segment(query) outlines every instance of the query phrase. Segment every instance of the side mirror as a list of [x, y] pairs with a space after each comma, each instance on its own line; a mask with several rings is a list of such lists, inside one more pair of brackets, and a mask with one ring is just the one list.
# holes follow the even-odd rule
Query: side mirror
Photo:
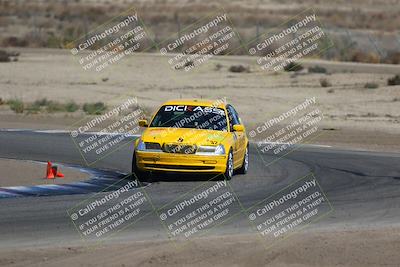
[[139, 124], [140, 127], [148, 127], [148, 123], [147, 120], [143, 119], [145, 120], [139, 120], [138, 124]]
[[238, 124], [234, 125], [233, 126], [233, 131], [242, 132], [245, 130], [244, 125]]

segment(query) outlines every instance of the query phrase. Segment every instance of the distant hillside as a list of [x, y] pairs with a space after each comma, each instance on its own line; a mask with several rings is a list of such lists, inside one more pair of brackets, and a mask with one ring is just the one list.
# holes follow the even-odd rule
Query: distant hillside
[[133, 6], [137, 9], [141, 18], [147, 27], [152, 39], [158, 43], [166, 39], [176, 38], [177, 32], [194, 22], [221, 7], [228, 13], [230, 19], [244, 41], [250, 40], [287, 20], [306, 9], [312, 7], [336, 46], [321, 57], [328, 59], [362, 62], [400, 64], [400, 35], [398, 29], [400, 22], [400, 0], [301, 0], [297, 1], [287, 0], [252, 0], [248, 1], [228, 0], [217, 1], [205, 0], [78, 0], [73, 1], [57, 0], [42, 1], [38, 0], [0, 0], [0, 46], [45, 47], [59, 48], [81, 36], [102, 23]]

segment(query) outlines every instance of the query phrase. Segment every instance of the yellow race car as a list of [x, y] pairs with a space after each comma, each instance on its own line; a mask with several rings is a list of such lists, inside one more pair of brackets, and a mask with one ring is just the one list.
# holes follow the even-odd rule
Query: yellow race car
[[132, 164], [132, 173], [141, 181], [147, 181], [151, 172], [173, 172], [219, 174], [223, 174], [226, 180], [230, 180], [235, 172], [245, 174], [249, 167], [249, 148], [245, 128], [233, 106], [221, 100], [216, 101], [199, 99], [184, 100], [180, 99], [165, 102], [154, 115], [149, 123], [145, 120], [140, 120], [139, 125], [146, 128], [140, 138], [135, 140]]

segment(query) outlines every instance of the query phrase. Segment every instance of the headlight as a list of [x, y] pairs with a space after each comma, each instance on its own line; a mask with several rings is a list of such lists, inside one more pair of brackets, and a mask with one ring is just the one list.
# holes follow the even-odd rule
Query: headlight
[[225, 154], [225, 150], [223, 145], [218, 145], [220, 146], [217, 146], [215, 150], [215, 154], [219, 155], [223, 155]]
[[205, 155], [223, 155], [225, 154], [225, 150], [223, 145], [219, 145], [217, 146], [199, 146], [197, 150], [196, 154]]
[[140, 151], [160, 152], [161, 152], [161, 147], [159, 143], [145, 142], [144, 142], [140, 139], [138, 143], [137, 150]]
[[146, 149], [145, 143], [144, 143], [140, 138], [137, 146], [137, 150], [140, 151], [145, 151]]

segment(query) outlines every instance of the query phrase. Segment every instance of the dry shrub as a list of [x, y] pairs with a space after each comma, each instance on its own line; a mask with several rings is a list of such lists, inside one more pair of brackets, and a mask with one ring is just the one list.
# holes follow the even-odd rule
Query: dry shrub
[[25, 106], [21, 99], [13, 99], [11, 101], [10, 99], [7, 103], [10, 107], [10, 109], [14, 111], [16, 113], [23, 113], [25, 108]]
[[400, 64], [400, 52], [392, 52], [390, 53], [386, 56], [385, 61], [384, 63], [393, 64]]
[[321, 87], [329, 87], [333, 85], [325, 78], [321, 78], [323, 79], [320, 79], [320, 83]]
[[7, 37], [2, 40], [2, 45], [6, 47], [24, 47], [28, 46], [28, 41], [22, 38], [17, 37], [13, 36], [9, 36], [11, 37]]
[[375, 89], [379, 87], [379, 84], [372, 82], [367, 82], [364, 86], [364, 88], [369, 89]]
[[18, 61], [19, 52], [16, 52], [12, 51], [8, 52], [4, 50], [0, 50], [0, 62], [7, 62], [14, 61]]
[[10, 62], [11, 60], [10, 56], [9, 55], [6, 51], [2, 50], [0, 50], [0, 62]]
[[232, 65], [231, 67], [230, 65], [229, 71], [232, 72], [237, 73], [248, 72], [246, 73], [250, 72], [250, 70], [248, 66], [246, 67], [242, 65]]
[[295, 72], [300, 71], [304, 69], [302, 65], [300, 63], [290, 62], [290, 63], [284, 66], [284, 70], [288, 72], [294, 71]]
[[308, 70], [311, 74], [312, 73], [327, 73], [327, 72], [326, 68], [325, 68], [321, 66], [315, 65], [317, 66], [309, 67]]
[[380, 63], [380, 57], [375, 53], [371, 52], [367, 53], [360, 51], [356, 51], [352, 53], [351, 57], [351, 61], [355, 62], [368, 63]]
[[387, 83], [389, 86], [400, 85], [400, 75], [396, 75], [393, 77], [388, 79]]

